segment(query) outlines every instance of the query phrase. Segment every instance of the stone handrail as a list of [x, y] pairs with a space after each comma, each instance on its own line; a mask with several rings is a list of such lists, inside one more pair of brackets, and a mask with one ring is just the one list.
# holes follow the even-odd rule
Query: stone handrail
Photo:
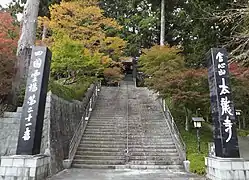
[[161, 99], [160, 102], [163, 111], [165, 116], [167, 119], [167, 121], [166, 121], [170, 128], [171, 134], [175, 143], [177, 149], [180, 154], [181, 160], [184, 161], [186, 160], [186, 145], [183, 140], [177, 126], [171, 113], [166, 103], [165, 99]]
[[88, 97], [87, 104], [85, 108], [85, 113], [84, 113], [80, 122], [71, 140], [69, 147], [69, 152], [68, 159], [66, 160], [64, 160], [64, 166], [65, 168], [69, 168], [70, 167], [77, 150], [86, 127], [88, 121], [91, 115], [93, 109], [95, 105], [99, 92], [101, 87], [101, 83], [99, 82], [97, 83], [95, 83], [93, 88], [92, 91], [86, 93], [90, 93], [85, 96]]
[[126, 130], [126, 163], [128, 163], [129, 159], [129, 94], [128, 89], [128, 85], [126, 82], [127, 97], [126, 102], [127, 100], [126, 105], [126, 124], [127, 122], [126, 127], [127, 125]]

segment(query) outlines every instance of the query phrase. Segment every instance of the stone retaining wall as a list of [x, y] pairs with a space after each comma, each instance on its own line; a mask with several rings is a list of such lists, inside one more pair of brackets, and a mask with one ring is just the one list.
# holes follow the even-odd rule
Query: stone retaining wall
[[[47, 95], [46, 106], [44, 116], [44, 122], [42, 139], [41, 150], [41, 154], [45, 154], [50, 156], [50, 174], [54, 174], [63, 169], [63, 160], [67, 158], [68, 154], [69, 144], [74, 133], [77, 128], [80, 121], [85, 112], [88, 103], [94, 90], [95, 85], [91, 85], [82, 101], [76, 101], [70, 102], [62, 99], [55, 95], [53, 95], [50, 91]], [[19, 132], [20, 124], [20, 116], [21, 114], [19, 110], [19, 113], [16, 112], [8, 113], [7, 112], [8, 118], [0, 118], [0, 156], [14, 155], [16, 153], [17, 141]]]

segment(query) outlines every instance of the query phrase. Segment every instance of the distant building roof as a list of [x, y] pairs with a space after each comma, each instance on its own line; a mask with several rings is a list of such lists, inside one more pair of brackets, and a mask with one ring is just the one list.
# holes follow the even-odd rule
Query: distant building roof
[[132, 63], [133, 62], [133, 58], [131, 57], [123, 57], [125, 58], [120, 58], [121, 62], [127, 62]]

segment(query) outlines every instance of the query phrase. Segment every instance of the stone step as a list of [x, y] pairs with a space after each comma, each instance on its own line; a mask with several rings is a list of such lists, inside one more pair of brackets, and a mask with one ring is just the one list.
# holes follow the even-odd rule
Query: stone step
[[169, 159], [166, 161], [167, 160], [158, 161], [154, 160], [156, 161], [150, 160], [131, 160], [130, 159], [129, 164], [138, 165], [181, 165], [182, 163], [180, 159]]
[[86, 137], [90, 138], [88, 137], [97, 138], [109, 138], [116, 137], [117, 139], [120, 138], [125, 138], [128, 136], [125, 134], [118, 134], [110, 133], [112, 134], [108, 133], [104, 134], [94, 133], [85, 133], [83, 136], [83, 138]]
[[89, 160], [91, 159], [86, 160], [78, 159], [74, 159], [73, 162], [73, 164], [95, 164], [93, 165], [97, 164], [110, 165], [123, 165], [125, 164], [125, 160]]
[[102, 128], [98, 129], [92, 128], [86, 128], [85, 133], [90, 132], [98, 132], [96, 133], [101, 132], [109, 132], [122, 133], [126, 133], [127, 131], [127, 129], [118, 129], [120, 128], [114, 129]]
[[97, 126], [95, 125], [102, 126], [114, 126], [114, 124], [116, 128], [116, 126], [127, 127], [127, 123], [123, 122], [122, 123], [118, 121], [114, 122], [108, 122], [104, 121], [94, 122], [89, 121], [88, 124], [90, 126]]
[[91, 169], [116, 169], [116, 165], [104, 165], [90, 164], [77, 164], [73, 163], [72, 166], [72, 168], [76, 168]]
[[82, 151], [78, 150], [76, 153], [76, 155], [80, 155], [93, 156], [124, 156], [125, 154], [125, 152], [116, 152], [100, 151]]
[[141, 148], [150, 150], [151, 149], [171, 149], [177, 147], [172, 143], [170, 144], [159, 144], [161, 145], [157, 144], [155, 145], [156, 144], [140, 145], [135, 144], [131, 145], [131, 143], [128, 147], [131, 149], [136, 148]]
[[[115, 138], [120, 139], [127, 138], [127, 134], [126, 133], [122, 134], [112, 133], [85, 133], [83, 136], [83, 140], [85, 137], [90, 138], [100, 138], [100, 140], [103, 139]], [[167, 134], [159, 136], [154, 136], [150, 134], [149, 133], [147, 137], [146, 134], [141, 134], [143, 135], [137, 134], [139, 135], [133, 135], [129, 134], [128, 139], [132, 140], [133, 139], [137, 139], [141, 141], [142, 140], [149, 140], [153, 139], [162, 140], [166, 140], [173, 139], [170, 137], [172, 136]]]
[[75, 160], [123, 160], [123, 161], [125, 160], [125, 156], [116, 156], [112, 155], [104, 156], [99, 155], [95, 156], [83, 155], [77, 155], [73, 158], [75, 158]]
[[[168, 169], [180, 171], [184, 172], [183, 166], [181, 165], [131, 165], [133, 164], [127, 165], [100, 165], [80, 164], [72, 164], [72, 168], [76, 168], [93, 169], [138, 169], [142, 170], [149, 169]], [[200, 180], [199, 178], [198, 180]]]
[[[112, 140], [99, 140], [93, 139], [95, 140], [89, 139], [82, 139], [80, 143], [81, 144], [107, 144], [105, 145], [112, 144], [125, 144], [127, 143], [127, 139], [115, 139], [115, 138]], [[141, 145], [139, 146], [148, 145], [171, 145], [175, 143], [171, 140], [172, 141], [150, 141], [146, 142], [142, 141], [137, 141], [137, 139], [134, 139], [130, 140], [129, 138], [128, 143], [130, 145]]]
[[101, 124], [107, 124], [105, 123], [112, 124], [116, 124], [117, 123], [123, 125], [127, 124], [127, 121], [126, 121], [122, 119], [103, 119], [99, 118], [98, 120], [94, 120], [90, 119], [89, 122], [89, 123], [96, 124], [100, 123]]
[[157, 161], [155, 162], [159, 161], [162, 162], [162, 161], [166, 162], [173, 161], [178, 161], [181, 159], [177, 156], [179, 155], [174, 155], [164, 154], [166, 155], [158, 156], [153, 155], [143, 156], [129, 156], [129, 160], [131, 161], [135, 160], [133, 161]]
[[132, 141], [134, 142], [128, 141], [128, 145], [131, 147], [136, 146], [145, 147], [149, 146], [156, 147], [171, 146], [174, 145], [174, 142], [140, 142]]
[[157, 129], [150, 129], [150, 130], [138, 128], [137, 130], [135, 129], [130, 129], [129, 127], [128, 131], [129, 129], [130, 134], [133, 133], [139, 134], [140, 133], [154, 133], [158, 135], [156, 136], [160, 136], [162, 134], [170, 134], [170, 131], [166, 129], [159, 130]]
[[81, 144], [77, 147], [80, 148], [85, 148], [83, 147], [93, 148], [122, 148], [120, 149], [124, 148], [123, 149], [126, 147], [125, 143], [123, 144], [93, 144], [87, 143], [89, 144], [83, 143], [85, 144]]
[[[143, 156], [147, 157], [148, 156], [165, 156], [165, 157], [169, 156], [173, 156], [178, 157], [178, 154], [176, 149], [168, 149], [167, 151], [163, 152], [132, 152], [130, 150], [129, 155], [130, 156], [139, 156], [137, 157]], [[76, 155], [94, 156], [123, 156], [125, 155], [125, 151], [121, 152], [117, 152], [95, 151], [78, 151], [77, 150]]]
[[126, 119], [126, 115], [124, 114], [117, 115], [113, 114], [109, 115], [106, 113], [101, 114], [97, 114], [93, 112], [91, 115], [90, 121], [91, 119], [91, 121], [95, 121], [104, 120], [102, 121], [107, 120], [124, 120]]
[[88, 136], [83, 136], [83, 139], [82, 137], [81, 142], [88, 141], [101, 141], [99, 142], [108, 141], [106, 142], [110, 141], [121, 142], [126, 142], [126, 138], [125, 136], [119, 137], [106, 136], [102, 137]]
[[[156, 141], [158, 140], [153, 141], [149, 140], [151, 141], [139, 141], [136, 139], [134, 139], [130, 140], [129, 138], [128, 143], [130, 145], [137, 145], [141, 146], [148, 145], [146, 146], [155, 145], [159, 145], [157, 146], [164, 145], [174, 145], [174, 143], [171, 139], [171, 141]], [[114, 139], [113, 141], [108, 140], [104, 141], [102, 140], [98, 140], [94, 139], [96, 140], [88, 139], [86, 140], [82, 139], [80, 143], [81, 144], [106, 144], [104, 145], [113, 144], [127, 144], [127, 139], [123, 139], [117, 140]]]
[[135, 122], [129, 122], [127, 123], [131, 126], [137, 127], [138, 126], [158, 126], [159, 127], [164, 126], [162, 127], [166, 127], [168, 126], [164, 123], [166, 122], [161, 122], [147, 121], [139, 122], [133, 121]]
[[[78, 148], [86, 148], [84, 147], [93, 148], [124, 148], [122, 149], [126, 148], [127, 145], [125, 143], [123, 144], [93, 144], [87, 143], [89, 144], [83, 143], [78, 146]], [[149, 145], [136, 145], [138, 144], [131, 145], [131, 144], [127, 147], [129, 147], [129, 149], [139, 148], [148, 149], [148, 150], [153, 149], [159, 149], [163, 148], [166, 149], [170, 149], [175, 148], [175, 145], [173, 144], [153, 145], [155, 144]]]
[[97, 130], [101, 131], [101, 130], [105, 131], [109, 130], [110, 131], [125, 131], [123, 130], [127, 131], [127, 127], [121, 127], [107, 126], [88, 126], [87, 125], [86, 130], [91, 130], [96, 131]]
[[85, 136], [89, 136], [90, 135], [95, 137], [104, 135], [111, 136], [118, 136], [126, 134], [123, 132], [104, 132], [98, 131], [100, 132], [94, 131], [85, 131], [84, 134]]
[[[125, 115], [121, 117], [107, 117], [103, 115], [96, 116], [96, 117], [92, 114], [91, 118], [90, 119], [91, 122], [108, 121], [118, 121], [122, 120], [127, 122], [127, 116]], [[162, 118], [158, 119], [149, 119], [151, 118], [145, 119], [140, 119], [139, 117], [135, 119], [131, 119], [130, 113], [128, 117], [128, 122], [131, 123], [147, 123], [151, 122], [156, 123], [161, 123], [165, 124], [166, 123], [165, 119]]]
[[103, 148], [89, 147], [78, 147], [78, 149], [76, 150], [81, 151], [85, 151], [100, 152], [123, 152], [126, 150], [123, 148]]
[[16, 112], [4, 112], [4, 116], [2, 117], [7, 118], [21, 118], [22, 113]]
[[[102, 126], [109, 126], [107, 125], [111, 126], [115, 125], [116, 126], [127, 127], [127, 122], [125, 121], [118, 121], [120, 120], [114, 121], [103, 121], [105, 120], [93, 121], [89, 120], [89, 125], [92, 125], [97, 126], [95, 125]], [[170, 129], [169, 128], [165, 123], [157, 123], [149, 122], [146, 122], [142, 123], [136, 123], [138, 124], [132, 123], [128, 123], [128, 127], [138, 128], [141, 127], [145, 128], [148, 127], [148, 128], [151, 127], [166, 128]]]
[[[78, 147], [77, 151], [84, 151], [101, 152], [125, 152], [126, 148], [127, 147], [122, 148], [114, 147], [116, 148], [112, 147], [114, 148], [108, 147]], [[170, 147], [164, 148], [166, 147], [158, 148], [143, 148], [139, 147], [135, 148], [133, 147], [129, 147], [129, 151], [130, 153], [137, 152], [135, 153], [141, 152], [148, 153], [161, 152], [159, 153], [168, 152], [171, 150], [176, 150], [176, 148], [172, 146]]]
[[105, 145], [112, 144], [126, 144], [126, 140], [125, 139], [121, 140], [118, 141], [114, 139], [113, 141], [109, 140], [105, 141], [94, 140], [89, 139], [85, 140], [81, 140], [80, 144], [107, 144]]
[[22, 113], [22, 109], [24, 108], [20, 107], [17, 107], [17, 112]]
[[167, 151], [163, 152], [135, 152], [129, 151], [129, 155], [132, 156], [178, 156], [178, 153], [176, 149], [168, 149]]
[[174, 146], [169, 146], [166, 148], [155, 148], [157, 149], [153, 148], [144, 148], [140, 147], [136, 148], [130, 147], [128, 148], [130, 153], [134, 153], [132, 152], [137, 153], [141, 152], [148, 153], [152, 153], [156, 152], [161, 153], [165, 152], [176, 151], [176, 147]]
[[112, 126], [114, 125], [109, 126], [111, 125], [106, 125], [92, 124], [89, 122], [87, 126], [87, 129], [112, 129], [123, 128], [127, 129], [127, 126], [125, 125], [120, 125]]
[[[129, 134], [128, 139], [131, 140], [135, 140], [137, 139], [139, 141], [153, 141], [151, 142], [156, 141], [171, 141], [173, 140], [171, 136], [172, 135], [166, 134], [162, 134], [157, 138], [156, 136], [158, 135], [154, 133], [139, 133], [135, 134], [135, 133], [133, 134]], [[126, 135], [125, 137], [127, 137]]]
[[148, 132], [129, 132], [129, 138], [138, 138], [140, 137], [144, 139], [148, 138], [155, 139], [157, 139], [154, 137], [158, 136], [162, 139], [169, 138], [171, 138], [171, 134], [165, 133]]
[[134, 165], [131, 164], [124, 166], [129, 169], [167, 169], [178, 170], [182, 170], [184, 172], [183, 166], [181, 165]]

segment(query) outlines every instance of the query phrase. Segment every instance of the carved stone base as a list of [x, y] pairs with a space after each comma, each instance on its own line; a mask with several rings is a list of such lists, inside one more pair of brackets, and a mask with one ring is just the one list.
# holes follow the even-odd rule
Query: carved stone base
[[0, 176], [0, 180], [6, 180], [13, 179], [22, 180], [26, 179], [33, 180], [43, 180], [47, 178], [49, 169], [49, 157], [44, 155], [14, 155], [12, 156], [3, 156], [1, 157]]
[[228, 158], [210, 157], [206, 157], [205, 160], [205, 164], [207, 167], [207, 178], [211, 180], [245, 180], [249, 179], [249, 161], [247, 161], [241, 158]]

